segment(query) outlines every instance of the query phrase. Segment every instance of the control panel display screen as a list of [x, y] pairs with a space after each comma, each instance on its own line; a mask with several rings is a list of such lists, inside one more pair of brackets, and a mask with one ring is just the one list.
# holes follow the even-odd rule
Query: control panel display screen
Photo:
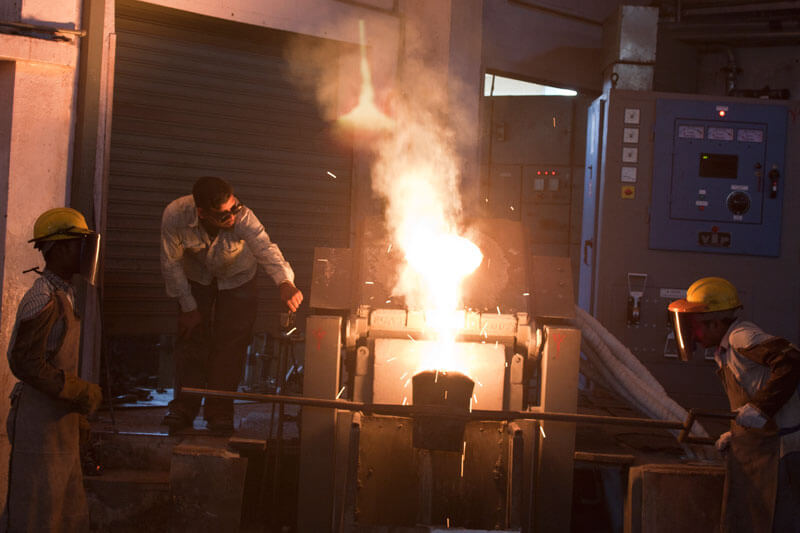
[[738, 166], [738, 156], [728, 154], [700, 153], [699, 174], [700, 177], [713, 178], [736, 179]]

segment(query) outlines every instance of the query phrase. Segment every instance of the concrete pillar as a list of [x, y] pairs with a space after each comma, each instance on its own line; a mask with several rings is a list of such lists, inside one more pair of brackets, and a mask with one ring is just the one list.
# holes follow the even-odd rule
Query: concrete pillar
[[[334, 470], [337, 447], [347, 446], [347, 442], [336, 442], [337, 411], [318, 407], [302, 407], [299, 475], [297, 531], [301, 533], [322, 533], [332, 530], [335, 509], [333, 505], [336, 500]], [[337, 316], [312, 315], [306, 321], [306, 335], [303, 392], [304, 396], [326, 399], [336, 399], [339, 385], [341, 334], [342, 318]]]
[[424, 106], [434, 109], [446, 109], [448, 125], [455, 133], [455, 150], [459, 160], [463, 206], [468, 209], [476, 205], [479, 198], [479, 108], [482, 85], [482, 32], [483, 0], [441, 0], [434, 2], [422, 0], [405, 0], [400, 4], [403, 19], [401, 56], [398, 63], [399, 78], [398, 83], [400, 93], [413, 99], [421, 99]]
[[412, 92], [419, 98], [440, 98], [442, 94], [441, 87], [447, 87], [448, 66], [450, 57], [450, 41], [452, 0], [441, 0], [434, 2], [423, 0], [403, 0], [400, 5], [403, 18], [403, 47], [399, 64], [400, 77], [399, 82], [401, 91]]
[[480, 200], [480, 170], [479, 151], [480, 145], [479, 108], [483, 87], [482, 44], [483, 8], [483, 0], [454, 0], [452, 4], [448, 88], [452, 125], [458, 133], [457, 142], [457, 149], [461, 162], [462, 176], [461, 185], [463, 205], [467, 211], [478, 208]]
[[[539, 441], [534, 490], [535, 505], [531, 519], [534, 531], [551, 532], [570, 530], [572, 501], [573, 461], [575, 445], [575, 424], [566, 422], [542, 421]], [[580, 331], [571, 327], [544, 326], [544, 338], [548, 339], [544, 347], [541, 362], [541, 384], [540, 409], [546, 412], [577, 413], [577, 401], [580, 343]]]
[[[114, 2], [107, 0], [85, 0], [81, 26], [88, 34], [81, 40], [76, 103], [76, 122], [70, 194], [70, 206], [81, 211], [86, 217], [89, 227], [104, 235], [106, 228], [106, 205], [108, 176], [116, 37], [114, 33]], [[98, 289], [84, 286], [83, 328], [80, 375], [85, 379], [100, 383], [100, 361], [102, 336], [100, 310], [100, 294]], [[98, 279], [98, 286], [102, 287], [103, 277], [102, 270]]]

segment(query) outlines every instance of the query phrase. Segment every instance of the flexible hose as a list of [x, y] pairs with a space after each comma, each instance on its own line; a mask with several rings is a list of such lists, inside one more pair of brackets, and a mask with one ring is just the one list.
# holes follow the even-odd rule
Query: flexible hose
[[[668, 396], [663, 387], [635, 355], [605, 328], [599, 321], [576, 305], [575, 325], [581, 329], [583, 351], [614, 391], [631, 404], [652, 418], [684, 420], [688, 414], [686, 410]], [[708, 434], [699, 423], [695, 423], [692, 429], [692, 435], [708, 438]]]

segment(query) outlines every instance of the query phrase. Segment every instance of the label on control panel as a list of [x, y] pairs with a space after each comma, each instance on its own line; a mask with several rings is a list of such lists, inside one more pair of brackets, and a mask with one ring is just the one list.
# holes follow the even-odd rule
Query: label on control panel
[[625, 108], [624, 113], [624, 124], [639, 124], [640, 120], [640, 108]]
[[706, 247], [731, 247], [731, 234], [726, 232], [698, 232], [698, 245]]
[[622, 154], [622, 161], [628, 163], [638, 163], [638, 149], [634, 147], [623, 147]]
[[637, 144], [639, 140], [639, 128], [627, 127], [623, 131], [623, 142], [626, 143]]
[[687, 291], [686, 289], [661, 288], [658, 295], [662, 298], [665, 298], [673, 300], [681, 299], [686, 297]]
[[636, 183], [637, 179], [637, 167], [621, 166], [620, 178], [622, 182], [627, 183]]

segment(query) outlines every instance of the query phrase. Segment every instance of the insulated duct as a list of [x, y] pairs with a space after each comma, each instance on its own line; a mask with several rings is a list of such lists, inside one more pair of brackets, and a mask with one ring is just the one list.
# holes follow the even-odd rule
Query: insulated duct
[[[638, 409], [650, 417], [656, 419], [671, 419], [684, 420], [688, 414], [686, 410], [668, 396], [662, 386], [636, 356], [615, 337], [599, 322], [598, 320], [576, 305], [575, 326], [581, 329], [582, 337], [582, 348], [585, 354], [596, 367], [613, 390]], [[692, 435], [699, 437], [709, 437], [708, 433], [698, 422], [692, 428]]]

